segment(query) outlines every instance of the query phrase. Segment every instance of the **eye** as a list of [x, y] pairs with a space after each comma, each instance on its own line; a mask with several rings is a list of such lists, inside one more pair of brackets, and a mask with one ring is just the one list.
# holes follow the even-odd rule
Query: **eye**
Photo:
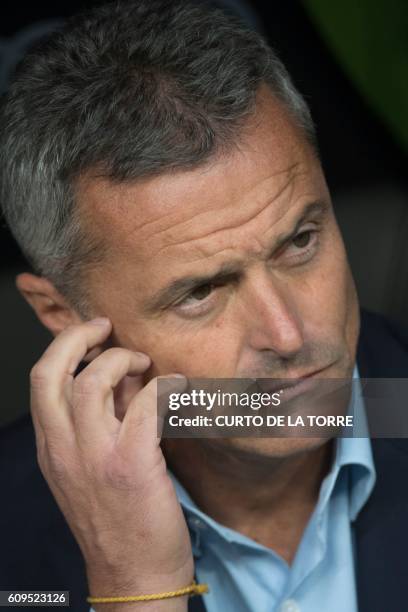
[[202, 301], [206, 299], [212, 292], [214, 288], [213, 284], [208, 283], [200, 286], [190, 292], [189, 296], [185, 299], [191, 299], [199, 301]]
[[177, 303], [173, 305], [174, 311], [183, 316], [193, 318], [211, 312], [218, 302], [220, 295], [218, 290], [222, 289], [223, 283], [208, 283], [198, 286]]
[[305, 248], [310, 244], [312, 236], [312, 230], [307, 230], [301, 232], [295, 236], [292, 240], [293, 245], [300, 249]]
[[206, 283], [195, 288], [186, 296], [176, 304], [174, 305], [176, 309], [181, 311], [194, 310], [201, 310], [207, 307], [208, 302], [212, 302], [212, 298], [214, 293], [215, 293], [216, 285], [211, 283]]
[[319, 239], [320, 229], [317, 227], [310, 227], [301, 230], [287, 243], [286, 247], [283, 251], [282, 256], [289, 264], [301, 264], [311, 260], [318, 251], [319, 245]]

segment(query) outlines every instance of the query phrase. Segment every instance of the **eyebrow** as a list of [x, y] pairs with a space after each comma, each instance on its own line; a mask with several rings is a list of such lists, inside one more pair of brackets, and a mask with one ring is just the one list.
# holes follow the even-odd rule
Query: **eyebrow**
[[[150, 298], [145, 305], [144, 310], [147, 312], [153, 313], [163, 309], [177, 299], [199, 287], [208, 284], [220, 285], [239, 280], [243, 273], [242, 263], [238, 262], [223, 263], [216, 272], [206, 275], [190, 275], [173, 281]], [[325, 201], [315, 201], [307, 205], [302, 211], [293, 229], [285, 233], [279, 234], [275, 240], [273, 246], [269, 249], [268, 258], [278, 251], [286, 243], [296, 235], [300, 227], [306, 220], [312, 216], [315, 218], [325, 215], [329, 209], [329, 204]]]

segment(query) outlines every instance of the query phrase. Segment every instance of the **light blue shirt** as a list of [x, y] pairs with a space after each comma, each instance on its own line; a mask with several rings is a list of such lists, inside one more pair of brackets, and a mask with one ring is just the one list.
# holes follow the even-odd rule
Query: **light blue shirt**
[[[238, 612], [330, 612], [358, 612], [354, 568], [353, 535], [352, 524], [370, 495], [375, 483], [375, 471], [369, 437], [356, 438], [336, 438], [333, 463], [321, 486], [317, 504], [305, 530], [294, 560], [291, 566], [275, 552], [244, 535], [220, 524], [199, 509], [173, 474], [169, 472], [187, 520], [191, 535], [197, 581], [208, 583], [210, 592], [203, 596], [207, 612], [233, 611]], [[359, 419], [359, 434], [367, 432], [364, 408], [357, 367], [354, 372], [355, 383], [349, 412]]]

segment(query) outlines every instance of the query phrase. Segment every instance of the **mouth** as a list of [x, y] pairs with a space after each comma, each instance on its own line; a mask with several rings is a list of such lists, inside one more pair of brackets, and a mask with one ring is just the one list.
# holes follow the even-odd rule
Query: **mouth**
[[261, 391], [272, 394], [273, 393], [281, 392], [282, 399], [290, 399], [295, 396], [308, 390], [316, 383], [316, 379], [326, 370], [331, 366], [325, 366], [323, 367], [308, 373], [291, 377], [283, 378], [261, 378], [257, 379], [257, 384]]

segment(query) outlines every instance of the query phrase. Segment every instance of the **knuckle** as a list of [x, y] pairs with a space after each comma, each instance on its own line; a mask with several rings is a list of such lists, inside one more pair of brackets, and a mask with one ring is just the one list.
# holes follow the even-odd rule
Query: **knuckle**
[[52, 442], [48, 442], [46, 452], [43, 451], [41, 460], [46, 472], [54, 481], [59, 483], [74, 478], [77, 471], [76, 466], [75, 455], [65, 452], [61, 452], [61, 448], [56, 440]]
[[30, 382], [32, 387], [37, 388], [41, 388], [48, 383], [49, 374], [49, 370], [46, 363], [42, 361], [38, 361], [33, 367], [30, 372]]
[[51, 473], [53, 479], [59, 482], [65, 481], [70, 473], [70, 469], [69, 468], [66, 460], [62, 457], [57, 454], [53, 454], [49, 459], [49, 464]]
[[78, 398], [84, 398], [93, 396], [99, 392], [104, 382], [104, 378], [100, 370], [94, 370], [90, 372], [84, 372], [84, 374], [77, 377], [73, 390], [74, 395]]

